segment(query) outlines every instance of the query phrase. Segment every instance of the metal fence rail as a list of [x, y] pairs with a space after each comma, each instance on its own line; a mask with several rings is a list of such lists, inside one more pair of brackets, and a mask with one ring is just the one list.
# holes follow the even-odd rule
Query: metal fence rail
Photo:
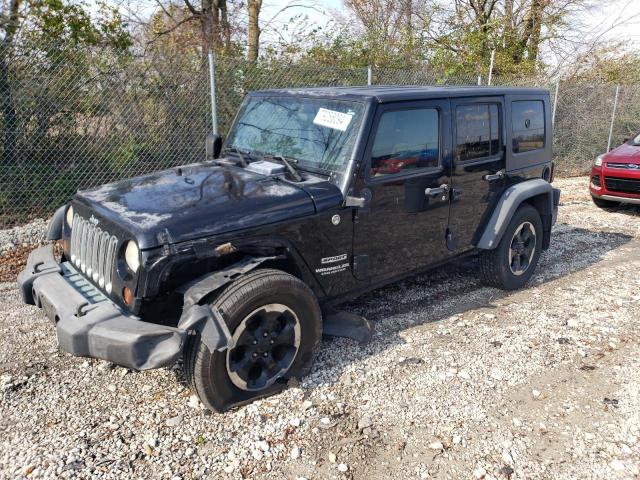
[[[0, 79], [0, 227], [23, 223], [35, 217], [49, 215], [76, 190], [177, 165], [200, 161], [203, 157], [203, 142], [212, 125], [209, 66], [206, 58], [163, 53], [121, 57], [96, 49], [82, 49], [58, 54], [21, 46], [0, 54], [8, 63], [8, 77]], [[553, 102], [558, 91], [554, 145], [557, 172], [566, 175], [584, 173], [595, 156], [606, 151], [610, 129], [614, 146], [640, 128], [640, 85], [623, 85], [619, 88], [616, 115], [612, 118], [616, 85], [557, 82], [541, 77], [492, 77], [492, 85], [542, 86], [550, 90]], [[474, 85], [487, 79], [470, 76], [451, 76], [427, 70], [344, 69], [292, 63], [252, 64], [242, 60], [216, 59], [215, 64], [216, 117], [220, 133], [226, 133], [244, 94], [250, 90], [307, 86], [386, 84], [451, 85]]]

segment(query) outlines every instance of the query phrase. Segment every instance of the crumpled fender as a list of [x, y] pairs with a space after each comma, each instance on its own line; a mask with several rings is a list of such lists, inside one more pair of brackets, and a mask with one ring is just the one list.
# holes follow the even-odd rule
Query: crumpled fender
[[184, 295], [183, 313], [178, 323], [178, 329], [199, 333], [202, 341], [211, 352], [218, 351], [233, 347], [232, 336], [222, 315], [215, 307], [205, 303], [201, 303], [205, 297], [230, 283], [238, 277], [256, 268], [266, 261], [276, 259], [275, 255], [266, 257], [246, 257], [234, 264], [224, 269], [207, 274], [185, 285], [179, 289]]

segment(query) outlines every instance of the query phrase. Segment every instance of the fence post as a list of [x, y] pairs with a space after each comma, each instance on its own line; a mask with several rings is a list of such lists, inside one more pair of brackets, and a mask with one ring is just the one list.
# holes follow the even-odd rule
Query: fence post
[[556, 84], [553, 107], [552, 112], [552, 126], [556, 125], [555, 124], [555, 121], [558, 102], [559, 89], [560, 83], [560, 79], [558, 79], [556, 83]]
[[616, 91], [615, 95], [613, 108], [610, 128], [608, 140], [607, 149], [606, 151], [609, 152], [611, 144], [614, 125], [616, 112], [619, 93], [620, 85], [616, 85]]
[[209, 68], [210, 97], [211, 108], [212, 130], [214, 134], [218, 133], [216, 101], [215, 76], [214, 55], [211, 49], [208, 54]]
[[490, 86], [491, 86], [494, 61], [495, 49], [492, 49], [491, 51], [490, 64], [488, 76], [488, 81], [487, 85]]
[[367, 67], [367, 85], [370, 86], [372, 85], [372, 67], [373, 66], [369, 65]]
[[482, 85], [482, 76], [480, 75], [478, 75], [477, 81], [477, 85], [480, 86]]

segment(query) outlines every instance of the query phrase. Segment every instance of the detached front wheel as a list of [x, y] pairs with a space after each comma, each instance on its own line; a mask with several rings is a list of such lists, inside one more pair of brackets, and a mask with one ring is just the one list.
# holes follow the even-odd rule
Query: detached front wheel
[[542, 221], [538, 212], [534, 207], [528, 204], [521, 205], [513, 216], [497, 247], [492, 250], [485, 250], [480, 253], [480, 273], [483, 280], [486, 284], [507, 290], [513, 290], [523, 287], [529, 280], [535, 271], [541, 251], [543, 230]]
[[278, 270], [262, 269], [250, 273], [231, 284], [211, 302], [212, 307], [216, 307], [226, 320], [234, 342], [234, 347], [221, 352], [211, 352], [197, 335], [192, 337], [185, 350], [184, 359], [185, 372], [189, 384], [206, 407], [218, 411], [223, 411], [278, 392], [284, 388], [290, 378], [300, 378], [308, 372], [320, 344], [321, 336], [321, 312], [315, 296], [308, 286], [294, 276]]

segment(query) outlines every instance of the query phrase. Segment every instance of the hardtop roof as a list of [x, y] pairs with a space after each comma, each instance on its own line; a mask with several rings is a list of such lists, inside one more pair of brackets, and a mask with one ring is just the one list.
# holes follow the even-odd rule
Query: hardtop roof
[[378, 85], [372, 86], [322, 87], [313, 87], [263, 90], [251, 92], [251, 94], [263, 95], [274, 94], [281, 95], [304, 96], [332, 97], [348, 99], [375, 100], [381, 103], [399, 101], [428, 99], [448, 97], [495, 96], [508, 94], [513, 95], [549, 95], [549, 90], [540, 88], [507, 87], [465, 86], [411, 86]]

